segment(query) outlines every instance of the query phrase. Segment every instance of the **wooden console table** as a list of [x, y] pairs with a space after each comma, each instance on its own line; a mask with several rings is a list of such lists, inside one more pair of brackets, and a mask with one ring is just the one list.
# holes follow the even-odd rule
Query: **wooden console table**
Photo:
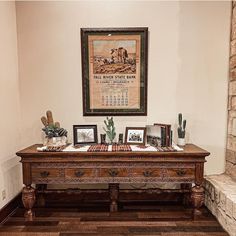
[[[30, 184], [44, 185], [47, 184], [54, 184], [105, 183], [109, 184], [110, 200], [110, 211], [117, 211], [117, 203], [119, 195], [119, 183], [165, 183], [169, 182], [187, 185], [194, 183], [194, 186], [190, 189], [191, 193], [191, 200], [193, 207], [193, 216], [199, 214], [199, 209], [202, 205], [204, 201], [204, 190], [202, 186], [205, 157], [209, 155], [210, 153], [192, 144], [189, 144], [184, 147], [184, 151], [178, 152], [84, 152], [39, 152], [35, 149], [41, 145], [34, 145], [16, 153], [21, 157], [21, 161], [23, 166], [23, 182], [25, 186], [22, 192], [22, 200], [26, 210], [25, 215], [26, 219], [32, 220], [33, 216], [32, 209], [36, 199], [35, 190]], [[181, 189], [178, 191], [186, 192], [186, 189]]]

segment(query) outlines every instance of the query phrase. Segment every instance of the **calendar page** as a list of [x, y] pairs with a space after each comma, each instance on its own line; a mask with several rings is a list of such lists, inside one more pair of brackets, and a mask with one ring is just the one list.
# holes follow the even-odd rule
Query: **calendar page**
[[140, 35], [125, 35], [119, 36], [115, 35], [113, 36], [89, 36], [88, 40], [89, 44], [89, 61], [90, 65], [89, 78], [90, 100], [90, 109], [139, 109], [140, 107]]

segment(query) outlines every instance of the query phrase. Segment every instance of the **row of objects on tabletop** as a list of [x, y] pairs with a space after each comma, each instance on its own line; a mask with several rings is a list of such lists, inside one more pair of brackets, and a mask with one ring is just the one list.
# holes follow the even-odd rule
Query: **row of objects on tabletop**
[[[106, 128], [103, 127], [105, 134], [101, 134], [101, 144], [105, 144], [106, 142], [106, 134], [109, 140], [112, 144], [116, 135], [115, 128], [114, 124], [113, 117], [109, 118], [108, 116], [106, 120], [104, 120], [104, 121]], [[185, 118], [183, 121], [183, 118], [182, 113], [179, 113], [178, 116], [178, 126], [177, 130], [178, 134], [178, 140], [177, 144], [180, 146], [184, 146], [185, 144], [186, 125], [187, 122]], [[123, 134], [119, 134], [119, 139], [118, 144], [122, 144], [123, 142]]]
[[[45, 135], [44, 138], [43, 145], [45, 146], [52, 147], [56, 147], [65, 146], [67, 143], [67, 137], [68, 133], [67, 130], [61, 127], [59, 122], [54, 122], [53, 116], [51, 111], [50, 110], [46, 112], [46, 116], [41, 116], [41, 120], [44, 126], [42, 129], [43, 130]], [[116, 136], [115, 126], [114, 124], [113, 117], [109, 118], [108, 116], [107, 118], [104, 122], [106, 127], [103, 127], [105, 134], [101, 134], [101, 144], [106, 144], [106, 136], [108, 137], [109, 141], [109, 143], [113, 143], [114, 140]], [[118, 143], [121, 144], [123, 143], [123, 134], [119, 134], [119, 139]]]
[[[45, 135], [43, 145], [45, 146], [52, 147], [56, 147], [65, 146], [67, 143], [67, 137], [68, 131], [61, 127], [59, 122], [54, 122], [53, 116], [51, 111], [47, 111], [45, 116], [41, 117], [41, 120], [44, 126], [42, 130], [44, 131]], [[107, 144], [106, 139], [108, 138], [110, 144], [114, 143], [114, 140], [116, 136], [115, 124], [114, 123], [113, 117], [107, 117], [104, 121], [105, 127], [102, 127], [106, 134], [101, 134], [101, 144]], [[179, 113], [178, 116], [178, 145], [180, 146], [185, 146], [186, 120], [183, 120], [182, 113]], [[123, 142], [123, 135], [122, 132], [119, 136], [118, 140], [118, 144], [122, 144]]]

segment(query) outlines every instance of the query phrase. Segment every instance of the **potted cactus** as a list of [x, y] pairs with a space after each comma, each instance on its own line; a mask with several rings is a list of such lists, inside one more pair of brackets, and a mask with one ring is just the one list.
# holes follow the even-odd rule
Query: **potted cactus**
[[183, 146], [185, 145], [185, 141], [186, 127], [186, 120], [183, 120], [182, 113], [179, 113], [178, 116], [178, 124], [179, 122], [178, 131], [178, 142], [177, 142], [179, 146]]
[[106, 127], [104, 128], [103, 126], [104, 131], [105, 131], [108, 138], [111, 144], [113, 143], [114, 139], [116, 136], [115, 126], [114, 124], [113, 117], [109, 118], [108, 116], [105, 121], [104, 119], [104, 123]]
[[67, 141], [67, 130], [64, 130], [66, 129], [60, 127], [60, 123], [58, 122], [54, 122], [53, 119], [52, 113], [51, 111], [47, 111], [46, 114], [46, 118], [45, 116], [41, 117], [41, 120], [44, 126], [42, 129], [44, 131], [45, 137], [44, 141], [44, 145], [49, 146], [62, 146], [66, 145]]

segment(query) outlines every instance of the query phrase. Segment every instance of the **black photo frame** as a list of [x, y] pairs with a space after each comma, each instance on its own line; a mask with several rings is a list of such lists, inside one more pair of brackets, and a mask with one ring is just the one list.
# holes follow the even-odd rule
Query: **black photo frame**
[[73, 137], [74, 145], [83, 144], [95, 144], [98, 142], [97, 131], [97, 125], [73, 125]]

